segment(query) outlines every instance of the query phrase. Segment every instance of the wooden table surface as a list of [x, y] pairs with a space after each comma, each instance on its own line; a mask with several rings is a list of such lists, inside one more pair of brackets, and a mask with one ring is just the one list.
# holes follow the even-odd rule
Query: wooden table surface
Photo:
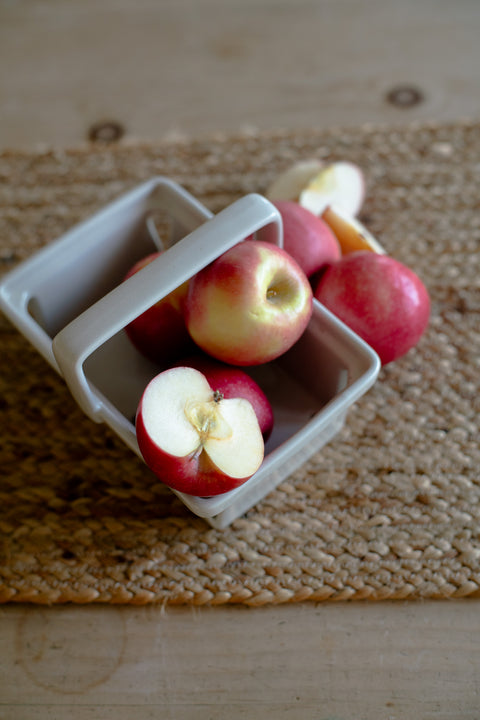
[[[480, 116], [480, 3], [476, 0], [261, 0], [103, 0], [62, 0], [0, 0], [0, 149], [81, 144], [96, 124], [113, 121], [126, 138], [152, 140], [242, 130], [409, 122], [416, 119], [447, 120]], [[480, 666], [479, 601], [457, 600], [448, 602], [305, 604], [258, 608], [65, 607], [0, 606], [0, 720], [164, 718], [171, 719], [276, 718], [328, 720], [479, 719]]]

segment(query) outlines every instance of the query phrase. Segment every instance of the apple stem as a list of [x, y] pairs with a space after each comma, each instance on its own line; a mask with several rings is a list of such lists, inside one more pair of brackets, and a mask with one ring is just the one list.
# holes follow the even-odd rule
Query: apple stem
[[222, 392], [218, 390], [215, 390], [213, 394], [213, 398], [214, 402], [218, 403], [219, 402], [224, 398], [224, 396]]

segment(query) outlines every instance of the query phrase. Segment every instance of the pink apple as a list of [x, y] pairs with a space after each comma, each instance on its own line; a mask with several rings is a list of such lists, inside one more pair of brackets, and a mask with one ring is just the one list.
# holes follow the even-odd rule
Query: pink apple
[[[169, 364], [190, 348], [193, 344], [186, 328], [183, 314], [185, 301], [188, 290], [188, 282], [181, 285], [126, 326], [125, 330], [132, 343], [140, 353], [149, 359], [161, 365]], [[159, 256], [161, 251], [150, 254], [136, 263], [128, 272], [125, 279], [136, 273]]]
[[203, 269], [190, 280], [185, 309], [186, 325], [195, 343], [204, 351], [217, 359], [234, 365], [245, 366], [261, 364], [272, 360], [287, 351], [302, 335], [310, 319], [312, 311], [312, 290], [306, 275], [293, 258], [284, 250], [267, 242], [255, 240], [247, 240], [237, 244]]
[[371, 346], [377, 352], [383, 365], [399, 358], [416, 345], [428, 325], [430, 310], [430, 301], [427, 289], [415, 272], [394, 258], [366, 250], [349, 253], [335, 264], [328, 268], [320, 279], [314, 293], [315, 297]]
[[341, 255], [339, 242], [330, 228], [325, 221], [297, 203], [288, 201], [274, 201], [273, 203], [280, 213], [283, 223], [283, 247], [297, 262], [309, 278], [326, 266], [338, 260]]
[[192, 367], [201, 372], [206, 378], [212, 388], [221, 392], [224, 398], [243, 397], [251, 403], [254, 408], [265, 442], [272, 432], [274, 421], [273, 409], [267, 395], [253, 378], [246, 372], [240, 368], [221, 362], [203, 354], [196, 354], [180, 360], [177, 365]]
[[255, 412], [250, 402], [242, 397], [224, 398], [221, 392], [214, 390], [200, 371], [189, 367], [174, 367], [160, 373], [147, 385], [139, 404], [136, 420], [136, 431], [139, 448], [147, 465], [165, 484], [177, 491], [203, 497], [221, 494], [241, 485], [258, 470], [264, 458], [264, 442]]

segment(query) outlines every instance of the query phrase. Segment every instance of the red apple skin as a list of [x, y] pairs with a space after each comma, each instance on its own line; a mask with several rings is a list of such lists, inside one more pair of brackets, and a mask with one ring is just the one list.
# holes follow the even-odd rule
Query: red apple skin
[[183, 457], [176, 457], [159, 448], [152, 440], [146, 430], [143, 420], [140, 404], [136, 419], [136, 436], [143, 457], [147, 465], [164, 484], [176, 491], [200, 497], [212, 497], [234, 489], [246, 482], [250, 478], [233, 478], [220, 471], [212, 462], [205, 451], [201, 450]]
[[252, 404], [260, 426], [265, 443], [270, 436], [274, 426], [274, 414], [270, 401], [260, 386], [241, 368], [226, 364], [205, 355], [198, 354], [187, 357], [176, 363], [177, 366], [188, 366], [198, 370], [204, 374], [213, 390], [219, 390], [225, 398], [243, 397]]
[[[194, 346], [185, 325], [184, 316], [184, 306], [188, 290], [188, 282], [177, 288], [146, 311], [125, 327], [125, 332], [136, 349], [145, 357], [159, 365], [168, 365]], [[138, 261], [126, 274], [125, 279], [136, 273], [158, 257], [162, 251], [157, 251]]]
[[265, 241], [247, 240], [237, 244], [191, 278], [185, 308], [185, 319], [188, 330], [195, 343], [207, 354], [221, 361], [238, 366], [251, 366], [266, 363], [278, 357], [288, 350], [302, 335], [311, 317], [313, 304], [313, 292], [307, 277], [295, 260], [283, 249]]
[[339, 260], [341, 256], [341, 251], [339, 243], [333, 232], [324, 220], [294, 201], [273, 201], [283, 220], [283, 247], [296, 261], [309, 278], [327, 266]]
[[417, 344], [428, 325], [430, 314], [430, 299], [426, 287], [414, 271], [392, 257], [368, 251], [358, 251], [347, 255], [326, 270], [320, 279], [314, 291], [314, 297], [325, 306], [362, 338], [376, 351], [383, 366], [401, 357]]

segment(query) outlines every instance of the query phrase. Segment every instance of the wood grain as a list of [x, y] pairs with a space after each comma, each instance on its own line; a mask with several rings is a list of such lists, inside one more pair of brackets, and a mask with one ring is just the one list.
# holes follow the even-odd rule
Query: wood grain
[[4, 646], [12, 649], [0, 658], [0, 717], [4, 720], [15, 718], [125, 718], [208, 719], [289, 717], [294, 720], [378, 720], [478, 718], [480, 648], [476, 636], [478, 605], [472, 601], [443, 603], [332, 604], [309, 607], [303, 605], [258, 609], [214, 608], [199, 610], [148, 608], [83, 607], [41, 608], [6, 607], [0, 611], [0, 632]]
[[[234, 131], [254, 128], [350, 126], [366, 122], [400, 123], [415, 119], [449, 120], [479, 114], [480, 5], [474, 0], [451, 3], [434, 0], [298, 0], [287, 2], [275, 0], [163, 0], [159, 2], [118, 0], [71, 2], [23, 0], [15, 3], [0, 1], [0, 43], [3, 65], [0, 80], [2, 111], [0, 146], [7, 147], [37, 144], [74, 144], [85, 141], [90, 127], [100, 120], [115, 120], [125, 128], [127, 138], [157, 139], [169, 136], [197, 136], [219, 131]], [[420, 89], [423, 100], [412, 108], [394, 106], [385, 100], [389, 91], [403, 85]]]

